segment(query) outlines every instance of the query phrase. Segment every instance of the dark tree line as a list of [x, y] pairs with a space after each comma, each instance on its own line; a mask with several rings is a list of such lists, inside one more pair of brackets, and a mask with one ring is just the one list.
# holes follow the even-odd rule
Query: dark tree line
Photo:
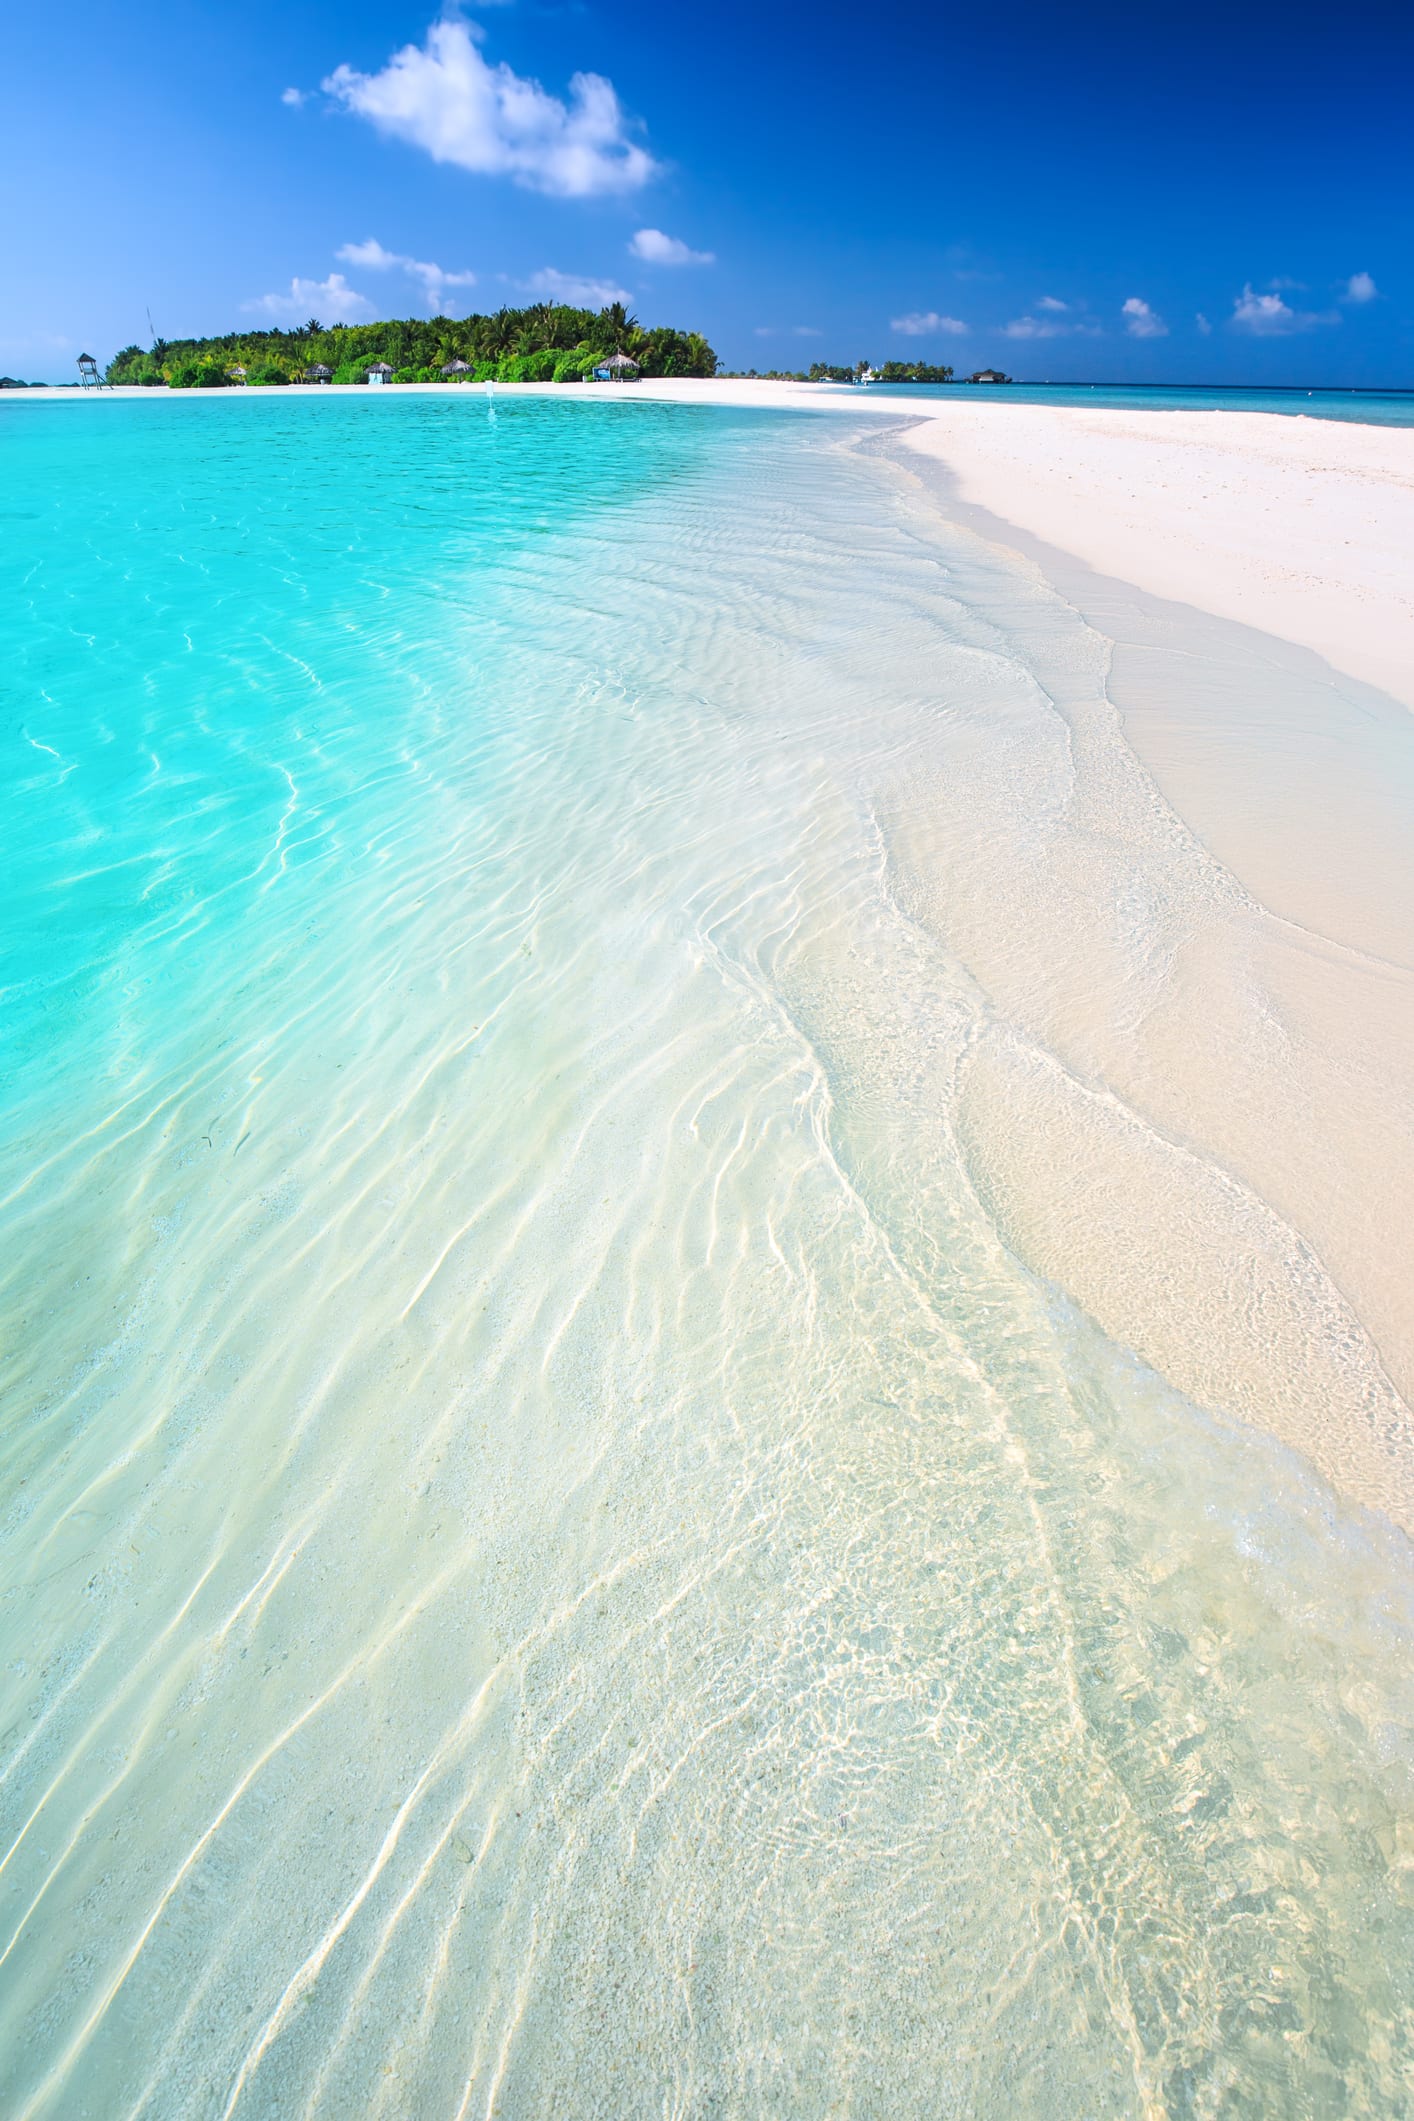
[[216, 337], [157, 341], [148, 351], [134, 345], [122, 349], [108, 365], [105, 379], [114, 384], [198, 387], [225, 384], [231, 368], [244, 367], [248, 384], [291, 383], [317, 363], [331, 370], [336, 381], [362, 381], [368, 367], [381, 360], [393, 368], [397, 380], [438, 380], [446, 364], [464, 360], [478, 380], [571, 381], [587, 374], [598, 361], [618, 350], [630, 355], [646, 376], [712, 376], [717, 370], [717, 356], [702, 335], [666, 326], [646, 328], [619, 303], [597, 311], [549, 303], [457, 319], [443, 316], [325, 327], [315, 318], [299, 327], [239, 331]]

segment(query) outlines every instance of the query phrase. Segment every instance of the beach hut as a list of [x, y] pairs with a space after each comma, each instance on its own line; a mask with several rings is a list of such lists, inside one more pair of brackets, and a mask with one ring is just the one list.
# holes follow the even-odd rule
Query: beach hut
[[639, 373], [639, 364], [620, 350], [612, 356], [596, 365], [592, 375], [596, 381], [622, 382]]
[[443, 377], [459, 379], [473, 372], [470, 364], [464, 360], [457, 358], [443, 365], [440, 371]]
[[328, 385], [331, 379], [332, 371], [327, 365], [316, 363], [306, 368], [303, 374], [302, 381], [312, 385]]
[[238, 363], [228, 368], [226, 373], [231, 384], [238, 387], [244, 387], [247, 383], [248, 371], [244, 365]]
[[380, 361], [370, 365], [366, 373], [366, 378], [369, 385], [379, 386], [386, 385], [391, 379], [394, 373], [393, 368], [385, 362]]

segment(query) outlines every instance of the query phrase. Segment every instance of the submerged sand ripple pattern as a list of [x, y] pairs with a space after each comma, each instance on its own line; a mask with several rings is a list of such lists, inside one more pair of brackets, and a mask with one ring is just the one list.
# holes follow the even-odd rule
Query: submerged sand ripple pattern
[[[620, 565], [586, 568], [577, 540], [512, 521], [475, 574], [445, 541], [425, 587], [379, 574], [376, 541], [350, 547], [365, 583], [339, 640], [246, 611], [207, 637], [175, 599], [154, 639], [189, 631], [207, 662], [189, 694], [147, 664], [149, 785], [172, 804], [169, 841], [112, 855], [143, 878], [123, 948], [63, 991], [77, 1049], [62, 1065], [63, 1134], [42, 1072], [20, 1077], [29, 1135], [6, 1194], [24, 1245], [6, 1264], [5, 1595], [0, 2098], [14, 2116], [369, 2116], [1398, 2113], [1410, 2097], [1407, 1550], [1270, 1438], [1195, 1409], [1017, 1261], [979, 1198], [1015, 1184], [1011, 1110], [984, 1107], [998, 1050], [1059, 1071], [946, 895], [969, 809], [919, 813], [918, 789], [971, 788], [974, 823], [1016, 765], [1009, 729], [1040, 697], [1022, 627], [1004, 644], [996, 604], [1032, 588], [951, 535], [818, 429], [700, 417], [615, 526]], [[1134, 1008], [1152, 1009], [1175, 960], [1137, 883], [1125, 912]], [[72, 836], [99, 875], [110, 830], [96, 807]], [[293, 543], [280, 565], [290, 605], [318, 602]], [[33, 731], [71, 759], [81, 731]]]

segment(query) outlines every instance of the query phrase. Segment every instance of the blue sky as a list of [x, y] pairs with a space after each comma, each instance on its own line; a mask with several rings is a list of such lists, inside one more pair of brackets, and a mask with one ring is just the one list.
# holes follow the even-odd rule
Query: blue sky
[[562, 290], [572, 300], [624, 293], [643, 319], [703, 328], [730, 367], [806, 366], [811, 359], [914, 358], [1000, 366], [1025, 378], [1414, 384], [1414, 131], [1409, 118], [1414, 8], [1354, 0], [1340, 9], [1188, 0], [869, 8], [827, 0], [801, 10], [513, 0], [438, 16], [426, 0], [197, 7], [152, 0], [140, 11], [16, 10], [0, 71], [0, 369], [66, 381], [79, 349], [104, 357], [155, 328], [170, 337], [275, 321], [490, 309]]

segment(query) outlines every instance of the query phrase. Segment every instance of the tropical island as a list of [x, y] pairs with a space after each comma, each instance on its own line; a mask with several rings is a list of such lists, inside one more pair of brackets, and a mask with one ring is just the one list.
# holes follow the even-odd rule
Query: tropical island
[[397, 383], [454, 381], [573, 382], [588, 378], [606, 362], [623, 355], [625, 367], [648, 377], [711, 377], [718, 371], [717, 355], [701, 334], [667, 326], [645, 327], [618, 302], [596, 311], [546, 302], [526, 309], [503, 308], [493, 315], [443, 316], [326, 327], [313, 317], [300, 327], [240, 331], [215, 337], [157, 340], [150, 350], [128, 345], [108, 363], [104, 380], [113, 385], [185, 388], [286, 385], [306, 380], [359, 384], [376, 368], [381, 379]]
[[878, 369], [865, 358], [850, 366], [818, 361], [807, 370], [772, 369], [764, 372], [753, 369], [737, 372], [717, 372], [738, 380], [824, 382], [854, 385], [872, 383], [941, 385], [961, 381], [969, 383], [1005, 383], [1012, 379], [998, 371], [985, 369], [960, 380], [951, 365], [937, 365], [921, 362], [887, 361]]

